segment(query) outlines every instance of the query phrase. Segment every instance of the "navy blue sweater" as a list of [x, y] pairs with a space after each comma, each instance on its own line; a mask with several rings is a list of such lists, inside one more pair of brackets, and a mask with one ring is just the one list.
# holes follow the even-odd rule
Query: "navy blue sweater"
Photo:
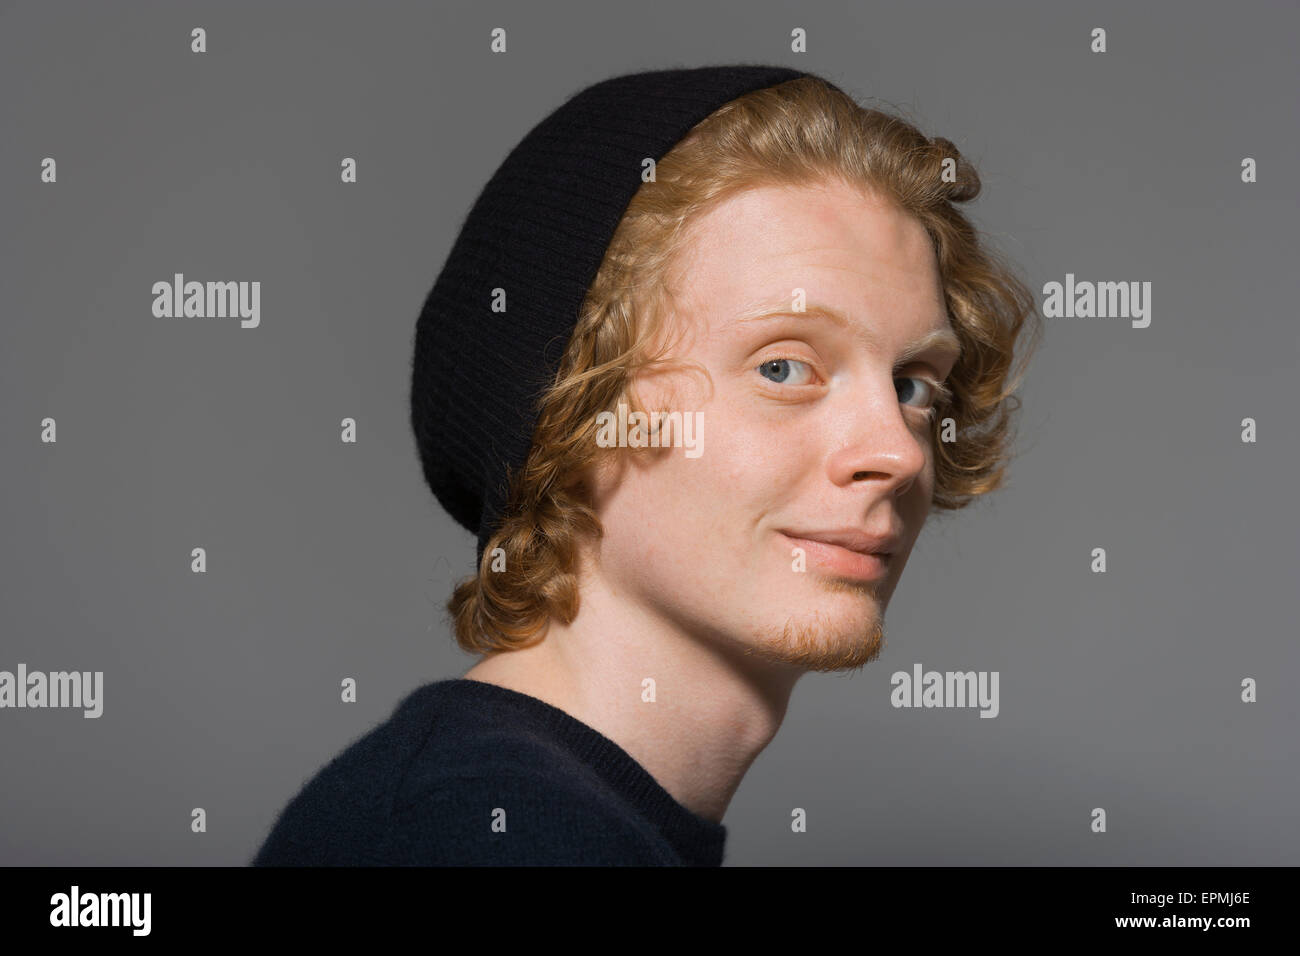
[[357, 740], [313, 776], [281, 812], [252, 866], [406, 865], [721, 865], [726, 835], [726, 826], [700, 817], [678, 802], [624, 749], [573, 716], [537, 698], [488, 683], [461, 678], [425, 684], [404, 698], [387, 720]]

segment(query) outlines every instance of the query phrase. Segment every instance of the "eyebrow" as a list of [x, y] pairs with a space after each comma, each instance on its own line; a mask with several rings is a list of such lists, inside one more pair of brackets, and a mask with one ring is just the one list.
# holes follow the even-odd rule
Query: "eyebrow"
[[[847, 330], [854, 331], [872, 347], [879, 349], [881, 340], [873, 328], [861, 326], [857, 327], [842, 311], [829, 306], [818, 304], [808, 304], [802, 313], [783, 308], [771, 310], [764, 308], [739, 315], [734, 321], [733, 327], [757, 321], [791, 318], [825, 319]], [[962, 348], [961, 341], [948, 325], [932, 330], [905, 347], [898, 358], [900, 363], [906, 362], [930, 351], [936, 351], [953, 357], [954, 361], [961, 356]]]

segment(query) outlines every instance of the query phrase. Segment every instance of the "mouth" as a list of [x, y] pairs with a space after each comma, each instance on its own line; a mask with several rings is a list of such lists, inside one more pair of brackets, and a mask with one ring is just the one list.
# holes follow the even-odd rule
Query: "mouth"
[[841, 576], [860, 580], [879, 581], [887, 578], [891, 565], [892, 557], [890, 553], [855, 549], [831, 542], [801, 537], [791, 532], [779, 531], [778, 533], [792, 549], [796, 547], [802, 549], [809, 562], [825, 571]]

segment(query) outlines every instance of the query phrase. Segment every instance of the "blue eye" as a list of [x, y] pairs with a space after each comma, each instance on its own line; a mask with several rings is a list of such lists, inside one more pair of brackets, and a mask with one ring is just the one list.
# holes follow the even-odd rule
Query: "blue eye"
[[[766, 361], [755, 369], [775, 384], [807, 385], [813, 369], [808, 363], [796, 359], [780, 358]], [[942, 383], [928, 376], [905, 376], [895, 380], [904, 383], [923, 382], [928, 400], [926, 404], [910, 406], [922, 411], [932, 419], [937, 412], [937, 407], [952, 397], [951, 391]], [[897, 389], [901, 401], [908, 403], [914, 400], [919, 387], [904, 385]], [[801, 369], [803, 380], [797, 380]]]
[[[911, 383], [921, 382], [925, 384], [929, 392], [933, 395], [935, 384], [931, 380], [921, 377], [905, 377], [895, 380], [904, 384], [904, 386], [898, 389], [899, 399], [907, 403], [908, 397], [905, 393], [909, 391], [905, 384]], [[914, 384], [910, 390], [913, 396], [914, 396], [918, 390]]]
[[[911, 376], [898, 379], [903, 382], [921, 382], [925, 384], [929, 394], [929, 402], [923, 406], [913, 406], [923, 409], [929, 417], [933, 417], [937, 412], [937, 406], [951, 397], [951, 391], [941, 383], [927, 376]], [[903, 393], [906, 389], [899, 389], [900, 400], [907, 401]], [[915, 392], [915, 387], [910, 391]]]
[[[769, 360], [756, 368], [770, 380], [778, 384], [809, 384], [805, 381], [791, 382], [786, 378], [792, 365], [801, 367], [811, 373], [811, 367], [806, 363], [795, 359], [782, 359]], [[769, 372], [780, 377], [774, 378], [766, 373]]]

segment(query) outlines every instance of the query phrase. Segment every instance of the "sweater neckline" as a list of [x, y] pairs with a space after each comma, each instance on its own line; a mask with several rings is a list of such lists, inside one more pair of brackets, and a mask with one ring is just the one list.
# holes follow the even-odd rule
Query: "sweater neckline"
[[496, 701], [516, 707], [598, 773], [601, 778], [662, 832], [678, 852], [691, 864], [720, 866], [727, 833], [726, 825], [700, 816], [673, 797], [650, 772], [619, 744], [567, 712], [537, 697], [492, 683], [461, 677], [437, 682], [446, 692]]

